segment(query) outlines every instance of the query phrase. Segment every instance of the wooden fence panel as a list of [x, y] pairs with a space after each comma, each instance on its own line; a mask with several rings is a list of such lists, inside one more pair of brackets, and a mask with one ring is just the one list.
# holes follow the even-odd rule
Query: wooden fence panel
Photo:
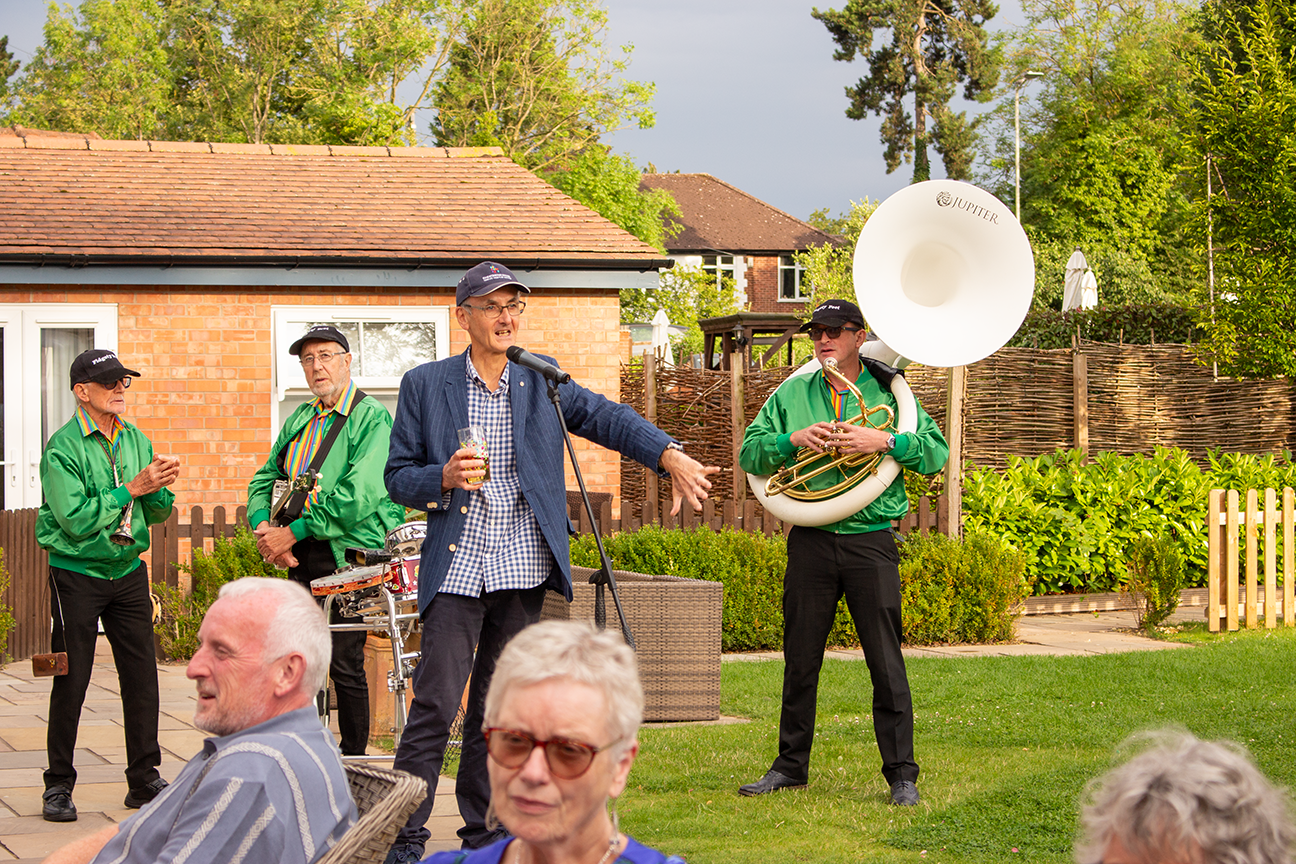
[[[1285, 627], [1296, 626], [1296, 602], [1292, 599], [1296, 585], [1296, 527], [1296, 492], [1289, 487], [1283, 490], [1283, 507], [1279, 509], [1276, 489], [1264, 489], [1264, 507], [1259, 504], [1260, 490], [1247, 490], [1243, 506], [1239, 490], [1211, 490], [1208, 496], [1207, 536], [1208, 550], [1208, 581], [1206, 617], [1210, 631], [1258, 628], [1262, 618], [1264, 628], [1277, 627], [1280, 616]], [[1278, 584], [1277, 550], [1280, 539], [1283, 548], [1282, 585]]]

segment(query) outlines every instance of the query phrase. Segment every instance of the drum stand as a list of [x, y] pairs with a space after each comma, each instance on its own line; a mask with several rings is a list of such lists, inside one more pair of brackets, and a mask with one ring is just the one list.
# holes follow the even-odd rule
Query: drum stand
[[[371, 604], [357, 609], [362, 622], [329, 624], [329, 631], [363, 631], [385, 633], [390, 637], [393, 669], [388, 672], [388, 689], [394, 696], [393, 726], [394, 746], [398, 745], [407, 720], [406, 693], [414, 666], [420, 658], [420, 651], [405, 652], [405, 642], [419, 627], [418, 611], [406, 612], [399, 611], [397, 596], [384, 583], [380, 588], [380, 596], [373, 599], [386, 607], [375, 610]], [[394, 759], [394, 756], [343, 756], [344, 760], [369, 761]], [[326, 620], [331, 620], [331, 609], [335, 596], [331, 594], [324, 597], [323, 609]], [[321, 720], [328, 726], [329, 709], [326, 701], [321, 710]]]

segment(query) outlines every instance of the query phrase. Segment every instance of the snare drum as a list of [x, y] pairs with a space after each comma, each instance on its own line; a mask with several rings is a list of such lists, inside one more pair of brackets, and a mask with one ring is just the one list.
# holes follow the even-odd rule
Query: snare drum
[[389, 590], [398, 595], [417, 595], [418, 587], [418, 570], [420, 562], [420, 557], [416, 555], [394, 560], [389, 564], [392, 575]]
[[372, 565], [365, 567], [350, 567], [341, 569], [330, 575], [312, 580], [310, 584], [311, 592], [314, 596], [327, 596], [362, 590], [388, 581], [393, 577], [387, 565]]
[[401, 557], [418, 557], [426, 534], [426, 521], [412, 521], [403, 524], [391, 530], [386, 536], [387, 549]]

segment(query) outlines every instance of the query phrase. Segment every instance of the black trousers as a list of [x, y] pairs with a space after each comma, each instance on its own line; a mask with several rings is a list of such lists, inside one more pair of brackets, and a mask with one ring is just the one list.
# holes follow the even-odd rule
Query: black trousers
[[53, 650], [68, 653], [68, 674], [52, 678], [47, 735], [48, 769], [43, 773], [46, 790], [58, 787], [73, 791], [77, 775], [73, 762], [80, 716], [92, 671], [99, 619], [112, 649], [122, 701], [127, 764], [125, 775], [130, 788], [141, 787], [157, 779], [161, 755], [158, 740], [159, 692], [147, 568], [142, 562], [136, 570], [119, 580], [102, 579], [50, 566]]
[[814, 732], [818, 681], [827, 640], [840, 598], [845, 598], [863, 649], [873, 688], [872, 712], [877, 743], [882, 759], [882, 772], [889, 785], [901, 780], [917, 781], [919, 770], [913, 751], [913, 708], [901, 647], [902, 634], [898, 551], [890, 530], [857, 534], [840, 534], [799, 526], [793, 528], [788, 538], [788, 560], [783, 597], [785, 670], [778, 756], [772, 768], [802, 783], [808, 779], [810, 755]]
[[[369, 694], [364, 665], [364, 647], [368, 635], [366, 631], [334, 631], [332, 635], [332, 656], [330, 664], [330, 674], [337, 697], [337, 711], [340, 736], [339, 746], [343, 755], [364, 755], [368, 744], [370, 715]], [[289, 569], [289, 577], [309, 588], [311, 580], [332, 574], [338, 568], [330, 544], [326, 541], [310, 538], [294, 544], [292, 552], [299, 562], [299, 567]], [[332, 611], [332, 623], [354, 623], [361, 619], [343, 618], [335, 607]]]
[[397, 750], [394, 767], [425, 779], [428, 788], [427, 797], [402, 828], [395, 842], [425, 844], [431, 833], [424, 827], [432, 809], [450, 728], [459, 709], [465, 686], [471, 674], [455, 793], [464, 825], [458, 832], [466, 847], [476, 848], [494, 839], [485, 822], [490, 796], [485, 740], [482, 734], [485, 696], [499, 655], [506, 642], [525, 627], [539, 620], [545, 588], [538, 586], [532, 589], [491, 592], [476, 598], [438, 592], [422, 614], [421, 658], [412, 678], [414, 696], [408, 721]]

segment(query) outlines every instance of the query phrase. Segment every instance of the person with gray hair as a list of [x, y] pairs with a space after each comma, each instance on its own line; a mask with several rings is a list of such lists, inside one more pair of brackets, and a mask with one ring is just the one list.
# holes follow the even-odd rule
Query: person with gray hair
[[1076, 864], [1291, 864], [1294, 832], [1287, 796], [1272, 785], [1252, 763], [1243, 748], [1230, 742], [1206, 742], [1186, 733], [1160, 732], [1135, 737], [1132, 742], [1150, 741], [1152, 745], [1125, 763], [1090, 783], [1081, 816], [1081, 834], [1075, 849]]
[[502, 825], [511, 835], [479, 849], [441, 852], [424, 860], [430, 864], [499, 864], [507, 852], [512, 862], [566, 862], [578, 864], [682, 864], [681, 858], [665, 856], [620, 832], [614, 802], [623, 791], [638, 748], [637, 731], [642, 720], [644, 700], [634, 654], [617, 633], [595, 630], [585, 623], [550, 621], [524, 628], [501, 652], [484, 704], [484, 726], [491, 794], [487, 822], [494, 828]]
[[316, 714], [313, 700], [328, 670], [332, 642], [322, 611], [304, 587], [283, 578], [245, 578], [226, 584], [204, 618], [199, 634], [199, 646], [186, 671], [198, 688], [194, 725], [212, 735], [171, 785], [132, 818], [64, 847], [45, 860], [50, 864], [141, 864], [163, 860], [175, 864], [310, 864], [334, 846], [357, 817], [337, 745]]

